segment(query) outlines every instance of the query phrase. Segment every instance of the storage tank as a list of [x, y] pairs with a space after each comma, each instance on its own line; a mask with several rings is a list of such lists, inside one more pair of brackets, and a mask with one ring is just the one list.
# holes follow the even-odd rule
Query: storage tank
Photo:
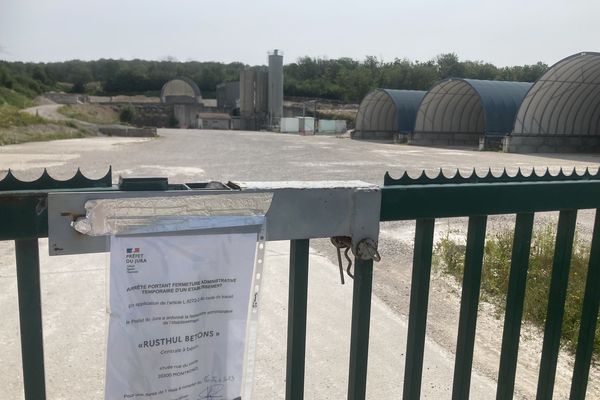
[[240, 114], [243, 116], [254, 116], [254, 97], [255, 71], [248, 69], [240, 71]]
[[256, 71], [255, 96], [255, 112], [263, 117], [267, 115], [268, 109], [268, 71]]
[[268, 64], [269, 68], [268, 73], [268, 103], [269, 123], [271, 126], [278, 125], [283, 113], [283, 53], [279, 50], [275, 49], [273, 52], [269, 52], [268, 59]]

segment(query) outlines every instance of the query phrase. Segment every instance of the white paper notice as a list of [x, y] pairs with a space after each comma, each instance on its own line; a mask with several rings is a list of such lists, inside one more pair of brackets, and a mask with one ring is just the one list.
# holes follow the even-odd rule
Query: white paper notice
[[231, 400], [240, 398], [247, 316], [256, 248], [256, 233], [231, 234], [131, 237], [112, 237], [110, 268], [110, 309], [105, 396], [108, 400], [129, 399], [168, 400]]

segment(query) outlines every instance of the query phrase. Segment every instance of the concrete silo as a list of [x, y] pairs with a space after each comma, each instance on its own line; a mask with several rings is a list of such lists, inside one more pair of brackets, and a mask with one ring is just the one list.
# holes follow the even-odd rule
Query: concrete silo
[[254, 116], [254, 102], [255, 92], [254, 88], [255, 82], [255, 71], [248, 69], [240, 71], [240, 114], [244, 117], [250, 117]]
[[269, 52], [268, 59], [268, 110], [269, 124], [271, 127], [278, 126], [283, 113], [283, 55], [281, 51], [276, 49], [272, 52]]
[[255, 80], [255, 111], [262, 119], [266, 116], [268, 112], [268, 75], [267, 71], [259, 70], [261, 71], [256, 71]]

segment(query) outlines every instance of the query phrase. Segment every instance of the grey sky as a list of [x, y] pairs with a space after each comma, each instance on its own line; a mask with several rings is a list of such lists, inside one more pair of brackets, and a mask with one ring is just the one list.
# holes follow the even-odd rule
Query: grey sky
[[71, 59], [125, 58], [160, 59], [171, 56], [183, 61], [187, 60], [231, 62], [238, 61], [250, 64], [265, 64], [267, 50], [279, 48], [284, 50], [286, 64], [304, 55], [336, 58], [345, 56], [362, 59], [368, 54], [390, 61], [397, 57], [425, 61], [443, 52], [456, 52], [461, 59], [482, 60], [501, 66], [532, 63], [542, 61], [551, 64], [575, 52], [599, 50], [600, 28], [600, 2], [596, 0], [371, 0], [354, 1], [305, 0], [296, 2], [269, 0], [206, 1], [202, 0], [0, 0], [0, 59], [27, 61], [57, 61]]

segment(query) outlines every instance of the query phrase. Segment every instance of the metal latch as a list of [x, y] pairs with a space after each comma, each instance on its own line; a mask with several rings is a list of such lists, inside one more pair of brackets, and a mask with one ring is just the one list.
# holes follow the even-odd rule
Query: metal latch
[[344, 249], [344, 256], [348, 263], [346, 268], [346, 272], [350, 278], [354, 278], [351, 268], [353, 264], [351, 257], [347, 254], [352, 250], [355, 257], [364, 260], [372, 260], [379, 262], [381, 258], [377, 248], [377, 244], [373, 239], [367, 238], [363, 239], [357, 244], [355, 253], [352, 246], [352, 238], [348, 236], [337, 236], [331, 238], [332, 244], [336, 247], [341, 283], [343, 285], [345, 284], [344, 275], [344, 270], [341, 255], [341, 250]]

